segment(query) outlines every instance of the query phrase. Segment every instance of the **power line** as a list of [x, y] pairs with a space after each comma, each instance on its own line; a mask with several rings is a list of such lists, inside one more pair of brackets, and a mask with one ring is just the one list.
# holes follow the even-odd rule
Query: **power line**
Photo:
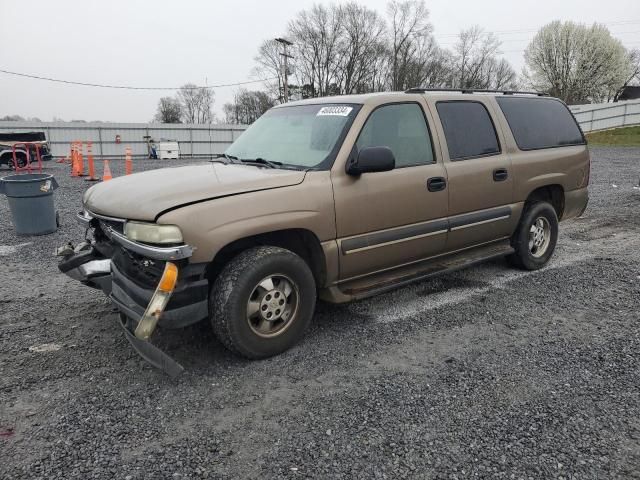
[[179, 90], [185, 88], [190, 90], [209, 89], [230, 87], [263, 82], [276, 79], [277, 77], [233, 83], [204, 86], [180, 87], [149, 87], [127, 86], [117, 85], [99, 84], [65, 80], [22, 73], [4, 70], [0, 69], [0, 73], [23, 77], [27, 78], [47, 81], [66, 84], [94, 87], [115, 89], [136, 90]]
[[[486, 31], [486, 33], [491, 33], [503, 35], [508, 35], [522, 33], [533, 33], [538, 31], [538, 29], [511, 29], [513, 30], [490, 31]], [[618, 25], [629, 25], [640, 24], [640, 20], [627, 20], [629, 21], [609, 22], [595, 22], [601, 25], [613, 26]], [[436, 33], [433, 35], [442, 37], [447, 36], [458, 36], [459, 32], [457, 33], [442, 33], [440, 34]]]
[[[528, 42], [533, 38], [529, 36], [525, 38], [512, 38], [504, 40], [498, 39], [501, 44], [509, 43]], [[615, 38], [620, 35], [636, 34], [640, 34], [640, 29], [635, 31], [619, 32], [611, 32], [611, 36]], [[444, 39], [447, 41], [441, 42], [437, 42], [441, 45], [447, 46], [448, 45], [456, 45], [458, 42], [451, 39]], [[629, 41], [621, 39], [617, 39], [624, 43]], [[631, 43], [636, 40], [630, 40]]]

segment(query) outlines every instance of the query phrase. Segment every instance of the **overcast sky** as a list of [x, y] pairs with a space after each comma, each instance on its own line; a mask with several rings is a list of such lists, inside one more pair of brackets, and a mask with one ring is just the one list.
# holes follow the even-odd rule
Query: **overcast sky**
[[[0, 69], [76, 81], [137, 86], [179, 86], [188, 82], [213, 85], [250, 80], [257, 48], [262, 40], [282, 35], [290, 18], [297, 12], [316, 3], [330, 3], [311, 0], [224, 0], [207, 1], [77, 0], [0, 0]], [[511, 0], [455, 1], [449, 0], [427, 0], [435, 35], [441, 45], [450, 47], [460, 29], [476, 25], [499, 34], [504, 55], [519, 73], [523, 65], [522, 53], [537, 28], [555, 19], [605, 23], [627, 47], [640, 47], [640, 0]], [[174, 92], [111, 90], [61, 84], [15, 77], [0, 73], [0, 116], [15, 114], [50, 121], [54, 118], [134, 122], [149, 122], [154, 115], [158, 99]], [[214, 109], [220, 118], [223, 104], [232, 98], [234, 88], [217, 88]], [[364, 4], [385, 14], [386, 0], [362, 0]]]

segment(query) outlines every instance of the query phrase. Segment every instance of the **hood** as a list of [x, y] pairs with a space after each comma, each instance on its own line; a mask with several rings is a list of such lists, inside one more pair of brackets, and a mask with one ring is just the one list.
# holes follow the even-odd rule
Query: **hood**
[[95, 185], [86, 192], [83, 199], [84, 208], [95, 213], [113, 217], [136, 220], [153, 221], [163, 212], [184, 205], [222, 197], [255, 191], [291, 186], [301, 183], [306, 175], [304, 171], [262, 168], [246, 165], [209, 163], [189, 166], [158, 169], [121, 177]]

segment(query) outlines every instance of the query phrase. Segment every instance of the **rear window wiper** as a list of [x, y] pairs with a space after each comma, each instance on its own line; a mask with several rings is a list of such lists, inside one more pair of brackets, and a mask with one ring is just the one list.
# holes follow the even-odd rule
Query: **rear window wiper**
[[266, 166], [270, 168], [278, 168], [282, 166], [282, 162], [270, 161], [260, 157], [258, 157], [254, 159], [240, 159], [241, 162], [249, 164], [257, 164], [262, 166], [262, 165]]
[[[216, 154], [211, 161], [212, 162], [217, 162], [225, 164], [233, 163], [236, 161], [238, 161], [238, 157], [224, 153], [220, 154]], [[226, 161], [221, 161], [221, 159], [223, 159]]]

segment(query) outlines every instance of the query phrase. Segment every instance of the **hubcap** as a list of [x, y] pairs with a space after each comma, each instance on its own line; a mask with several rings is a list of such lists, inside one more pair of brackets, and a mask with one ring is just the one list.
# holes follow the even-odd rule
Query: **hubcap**
[[296, 284], [285, 275], [277, 274], [265, 278], [255, 286], [247, 304], [247, 320], [251, 328], [258, 336], [271, 337], [281, 334], [292, 322], [297, 311], [299, 294]]
[[551, 229], [548, 220], [544, 217], [538, 217], [531, 226], [529, 234], [529, 250], [534, 257], [539, 258], [545, 254], [549, 246], [551, 238]]

